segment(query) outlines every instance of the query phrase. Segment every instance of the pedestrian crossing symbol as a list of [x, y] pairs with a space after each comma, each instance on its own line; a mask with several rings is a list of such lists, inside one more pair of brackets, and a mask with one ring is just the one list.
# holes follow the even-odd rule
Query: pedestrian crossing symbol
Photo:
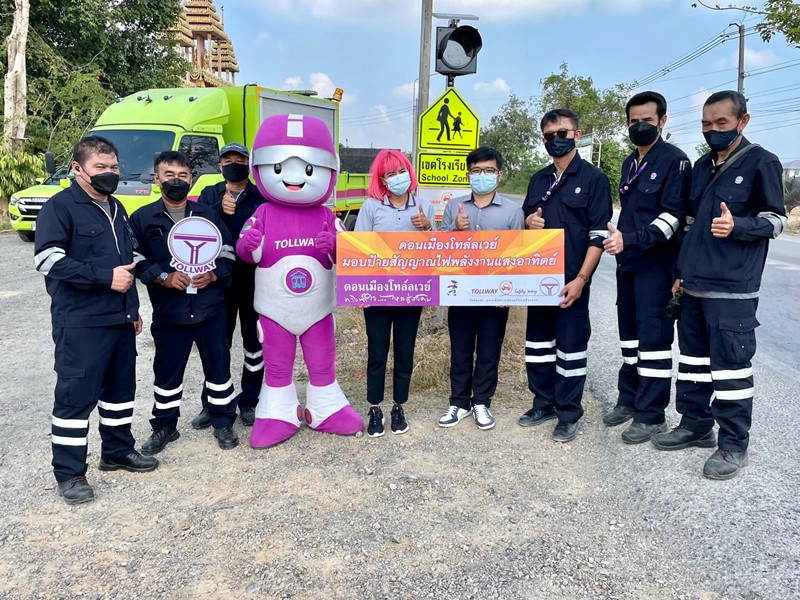
[[448, 88], [420, 117], [418, 131], [418, 147], [422, 149], [471, 150], [477, 148], [479, 139], [479, 119], [469, 106], [454, 88]]

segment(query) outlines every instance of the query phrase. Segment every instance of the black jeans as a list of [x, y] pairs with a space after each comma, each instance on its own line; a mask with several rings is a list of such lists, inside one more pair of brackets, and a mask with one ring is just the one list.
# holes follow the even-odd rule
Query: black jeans
[[450, 404], [469, 410], [472, 404], [481, 404], [489, 406], [497, 385], [499, 361], [510, 309], [491, 306], [455, 306], [448, 309], [448, 324], [451, 348], [451, 391]]
[[386, 368], [390, 343], [390, 337], [393, 333], [394, 361], [393, 384], [393, 397], [396, 404], [404, 404], [408, 399], [410, 383], [413, 367], [413, 360], [416, 337], [422, 310], [422, 307], [394, 306], [386, 307], [382, 306], [365, 308], [364, 313], [368, 343], [367, 398], [369, 404], [376, 405], [382, 402], [384, 398]]

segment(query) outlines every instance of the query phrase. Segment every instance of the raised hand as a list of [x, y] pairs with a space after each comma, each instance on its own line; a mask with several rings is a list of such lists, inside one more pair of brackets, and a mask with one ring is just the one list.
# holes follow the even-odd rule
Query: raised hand
[[327, 220], [323, 225], [323, 229], [317, 235], [314, 242], [315, 248], [324, 255], [333, 255], [335, 248], [335, 232], [331, 232]]
[[719, 238], [726, 238], [731, 234], [734, 228], [734, 219], [732, 214], [724, 201], [720, 203], [721, 216], [713, 219], [711, 226], [711, 232], [714, 237]]
[[134, 277], [131, 272], [135, 267], [135, 263], [129, 263], [131, 264], [116, 266], [113, 270], [111, 289], [118, 292], [123, 293], [127, 292], [128, 290], [134, 282]]
[[463, 204], [458, 204], [458, 213], [456, 217], [455, 222], [456, 229], [460, 231], [467, 230], [469, 227], [469, 217], [464, 210]]
[[542, 209], [543, 208], [539, 207], [536, 212], [529, 215], [526, 219], [525, 223], [527, 228], [533, 230], [544, 229], [545, 225], [545, 220], [542, 216]]
[[235, 214], [236, 203], [230, 191], [229, 183], [226, 183], [225, 189], [225, 193], [222, 200], [222, 210], [224, 214], [231, 215]]
[[624, 244], [622, 234], [610, 221], [607, 225], [611, 235], [603, 241], [603, 246], [606, 253], [613, 256], [621, 253], [624, 249]]
[[431, 225], [430, 221], [426, 216], [423, 209], [422, 205], [419, 205], [418, 213], [412, 216], [410, 220], [412, 225], [417, 228], [427, 231], [431, 229]]

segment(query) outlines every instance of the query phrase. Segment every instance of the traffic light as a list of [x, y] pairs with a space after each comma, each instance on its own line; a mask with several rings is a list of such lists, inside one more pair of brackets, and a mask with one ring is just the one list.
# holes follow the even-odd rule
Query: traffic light
[[436, 73], [453, 77], [477, 73], [477, 56], [482, 47], [482, 41], [479, 31], [472, 26], [459, 26], [437, 27], [436, 46]]

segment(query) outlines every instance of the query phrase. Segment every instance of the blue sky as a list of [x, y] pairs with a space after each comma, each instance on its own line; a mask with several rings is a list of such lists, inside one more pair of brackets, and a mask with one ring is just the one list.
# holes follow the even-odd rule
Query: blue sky
[[[353, 146], [398, 147], [409, 151], [412, 141], [413, 89], [419, 63], [420, 0], [244, 0], [228, 3], [217, 1], [217, 6], [225, 5], [225, 26], [232, 39], [241, 70], [236, 83], [254, 83], [278, 89], [315, 89], [328, 96], [335, 86], [346, 90], [341, 112], [340, 141]], [[538, 94], [540, 81], [566, 61], [570, 73], [593, 77], [596, 86], [603, 88], [644, 78], [729, 29], [729, 23], [743, 18], [747, 27], [759, 21], [738, 11], [718, 12], [692, 8], [690, 0], [434, 0], [434, 12], [475, 13], [484, 44], [479, 57], [477, 75], [456, 78], [456, 88], [486, 124], [512, 91], [524, 99]], [[780, 35], [767, 45], [755, 34], [747, 36], [745, 70], [754, 74], [744, 80], [752, 118], [745, 135], [774, 152], [784, 161], [800, 159], [800, 49], [789, 47]], [[701, 142], [700, 106], [711, 91], [736, 88], [738, 39], [732, 38], [686, 65], [646, 86], [667, 96], [671, 116], [666, 129], [691, 158], [695, 156], [694, 147]], [[444, 90], [445, 78], [435, 73], [431, 80], [431, 102]]]

